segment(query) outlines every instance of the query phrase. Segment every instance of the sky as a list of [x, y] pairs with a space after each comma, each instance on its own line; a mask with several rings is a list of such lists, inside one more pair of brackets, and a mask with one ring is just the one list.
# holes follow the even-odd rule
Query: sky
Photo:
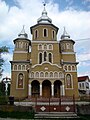
[[[75, 42], [75, 46], [76, 57], [76, 61], [79, 62], [77, 69], [78, 75], [78, 76], [82, 76], [87, 75], [90, 77], [90, 0], [45, 0], [46, 6], [46, 10], [48, 14], [48, 16], [52, 19], [52, 23], [59, 28], [58, 35], [58, 41], [60, 41], [60, 36], [62, 35], [63, 31], [63, 27], [65, 27], [67, 32]], [[44, 0], [0, 0], [0, 47], [6, 45], [9, 49], [9, 53], [5, 54], [2, 54], [2, 56], [5, 61], [3, 68], [4, 70], [3, 75], [1, 79], [7, 76], [11, 78], [11, 66], [9, 61], [12, 61], [13, 53], [14, 49], [14, 45], [13, 40], [18, 37], [18, 35], [21, 31], [24, 24], [25, 26], [25, 30], [28, 35], [28, 37], [31, 41], [32, 37], [30, 31], [30, 27], [36, 24], [37, 23], [37, 19], [40, 17], [43, 10], [43, 4]]]

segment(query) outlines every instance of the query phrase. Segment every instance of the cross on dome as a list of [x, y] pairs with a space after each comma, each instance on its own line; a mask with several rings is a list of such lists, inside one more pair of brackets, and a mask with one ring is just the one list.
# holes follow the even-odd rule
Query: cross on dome
[[45, 7], [46, 5], [45, 1], [43, 4], [44, 8], [42, 12], [42, 16], [36, 21], [39, 23], [46, 23], [51, 24], [52, 22], [52, 20], [47, 16], [47, 12]]

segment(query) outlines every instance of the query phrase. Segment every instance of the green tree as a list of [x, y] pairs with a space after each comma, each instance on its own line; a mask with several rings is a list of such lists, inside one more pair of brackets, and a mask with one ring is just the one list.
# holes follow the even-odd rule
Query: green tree
[[2, 68], [4, 61], [2, 57], [1, 56], [2, 53], [8, 53], [9, 51], [8, 52], [8, 47], [4, 46], [3, 46], [1, 47], [0, 48], [0, 78], [2, 75], [3, 69]]

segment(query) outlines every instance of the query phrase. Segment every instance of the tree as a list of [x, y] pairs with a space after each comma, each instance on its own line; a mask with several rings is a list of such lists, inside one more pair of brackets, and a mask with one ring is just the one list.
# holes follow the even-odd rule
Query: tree
[[2, 68], [4, 61], [2, 57], [1, 56], [2, 53], [8, 53], [9, 51], [8, 52], [8, 47], [4, 46], [3, 46], [1, 47], [0, 48], [0, 78], [2, 75], [3, 69]]

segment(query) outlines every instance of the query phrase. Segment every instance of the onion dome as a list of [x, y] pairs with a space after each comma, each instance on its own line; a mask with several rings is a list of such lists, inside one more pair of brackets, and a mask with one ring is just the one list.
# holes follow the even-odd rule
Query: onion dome
[[21, 38], [26, 38], [27, 40], [28, 36], [27, 33], [25, 33], [24, 25], [21, 31], [19, 35], [18, 33], [18, 37]]
[[66, 32], [65, 26], [64, 29], [62, 36], [61, 34], [61, 39], [65, 39], [63, 40], [67, 39], [65, 40], [70, 39], [70, 35]]
[[44, 4], [44, 10], [42, 11], [42, 15], [37, 21], [37, 23], [48, 23], [48, 24], [52, 23], [52, 20], [47, 16], [47, 12], [45, 8], [46, 4]]

